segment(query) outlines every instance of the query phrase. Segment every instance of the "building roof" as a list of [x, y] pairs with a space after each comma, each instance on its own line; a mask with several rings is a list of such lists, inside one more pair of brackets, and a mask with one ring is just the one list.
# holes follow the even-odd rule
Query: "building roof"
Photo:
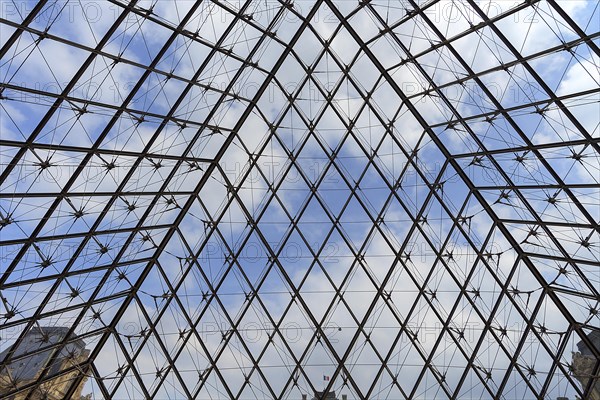
[[[600, 352], [600, 331], [592, 331], [591, 333], [587, 335], [588, 338], [592, 343], [595, 347], [598, 352]], [[592, 356], [593, 354], [589, 347], [588, 348], [587, 344], [582, 340], [577, 343], [577, 345], [578, 349], [581, 354], [586, 355]]]
[[[2, 367], [1, 371], [2, 375], [8, 373], [13, 380], [30, 380], [35, 378], [41, 369], [48, 365], [51, 356], [56, 350], [60, 351], [60, 355], [55, 361], [50, 371], [51, 374], [58, 372], [63, 359], [71, 354], [80, 354], [85, 348], [85, 342], [76, 335], [72, 335], [73, 340], [62, 346], [60, 344], [68, 333], [70, 328], [62, 327], [37, 327], [30, 330], [16, 349], [10, 362]], [[0, 359], [2, 363], [12, 347], [9, 347], [0, 353]]]
[[323, 400], [328, 399], [337, 400], [336, 394], [335, 391], [331, 391], [326, 393], [323, 391], [317, 391], [316, 393], [315, 391], [315, 396], [313, 400]]

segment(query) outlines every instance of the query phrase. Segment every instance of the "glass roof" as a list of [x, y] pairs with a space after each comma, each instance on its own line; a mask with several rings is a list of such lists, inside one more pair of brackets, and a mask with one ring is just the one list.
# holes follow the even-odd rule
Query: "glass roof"
[[[20, 393], [32, 399], [59, 378], [66, 383], [65, 399], [79, 391], [93, 399], [299, 399], [333, 392], [348, 399], [487, 399], [592, 398], [600, 368], [600, 231], [600, 4], [594, 1], [385, 0], [247, 1], [108, 0], [104, 1], [23, 0], [0, 3], [0, 392], [7, 396]], [[18, 361], [83, 339], [89, 354], [59, 371], [44, 367], [37, 379], [24, 381], [9, 375]], [[60, 339], [25, 349], [28, 337], [49, 328], [69, 329]], [[574, 352], [586, 359], [590, 367], [582, 373]]]

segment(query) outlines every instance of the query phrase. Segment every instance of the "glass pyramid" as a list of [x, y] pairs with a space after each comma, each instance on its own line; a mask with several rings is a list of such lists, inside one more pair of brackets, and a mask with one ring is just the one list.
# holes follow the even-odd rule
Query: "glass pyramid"
[[[595, 1], [384, 0], [248, 1], [209, 0], [4, 1], [0, 2], [0, 397], [14, 399], [292, 399], [337, 397], [341, 399], [600, 399], [600, 4]], [[17, 374], [34, 359], [36, 373]]]

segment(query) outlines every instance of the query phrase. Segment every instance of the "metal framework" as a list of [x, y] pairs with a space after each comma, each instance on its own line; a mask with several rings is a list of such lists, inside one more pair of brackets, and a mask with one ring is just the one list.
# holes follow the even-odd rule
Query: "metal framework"
[[[493, 399], [590, 398], [600, 370], [600, 352], [589, 335], [600, 330], [600, 5], [593, 1], [362, 0], [358, 1], [107, 0], [103, 2], [48, 0], [34, 2], [1, 0], [0, 25], [0, 299], [0, 350], [7, 350], [0, 371], [29, 356], [16, 351], [30, 331], [49, 326], [68, 327], [72, 335], [37, 352], [82, 339], [91, 353], [84, 362], [55, 373], [45, 366], [34, 381], [14, 381], [4, 395], [35, 399], [33, 388], [78, 371], [66, 399], [83, 383], [93, 399], [300, 399], [303, 394], [334, 391], [351, 399]], [[579, 343], [588, 348], [596, 362], [585, 382], [573, 374], [572, 355]]]

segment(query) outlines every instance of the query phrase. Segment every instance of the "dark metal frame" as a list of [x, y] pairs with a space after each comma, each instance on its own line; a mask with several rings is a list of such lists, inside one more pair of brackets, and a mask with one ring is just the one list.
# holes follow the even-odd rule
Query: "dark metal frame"
[[[600, 138], [584, 128], [566, 102], [586, 98], [599, 102], [600, 86], [559, 97], [530, 64], [535, 59], [584, 47], [599, 57], [598, 32], [587, 33], [553, 0], [546, 3], [579, 38], [524, 56], [506, 37], [497, 24], [523, 10], [537, 11], [540, 0], [528, 0], [490, 19], [474, 0], [465, 3], [481, 21], [453, 37], [446, 37], [427, 12], [439, 2], [405, 1], [406, 15], [391, 24], [372, 1], [361, 0], [353, 11], [345, 16], [332, 0], [316, 0], [305, 16], [289, 1], [277, 0], [273, 16], [265, 27], [251, 17], [258, 4], [247, 0], [238, 9], [226, 2], [213, 0], [209, 3], [232, 18], [218, 41], [213, 44], [188, 28], [205, 2], [196, 0], [177, 25], [132, 2], [109, 1], [122, 11], [94, 48], [30, 26], [51, 2], [40, 0], [21, 23], [0, 18], [0, 23], [16, 29], [0, 49], [0, 66], [5, 65], [24, 34], [90, 53], [61, 94], [0, 82], [0, 102], [22, 102], [29, 95], [52, 104], [26, 140], [0, 139], [0, 148], [14, 150], [0, 175], [0, 187], [10, 189], [11, 177], [24, 167], [28, 151], [39, 157], [39, 171], [50, 168], [35, 150], [80, 154], [77, 168], [58, 192], [27, 190], [1, 191], [0, 200], [20, 204], [29, 199], [49, 199], [49, 206], [27, 238], [0, 237], [1, 248], [16, 247], [0, 278], [4, 316], [1, 330], [18, 329], [14, 341], [0, 367], [27, 358], [15, 354], [28, 332], [47, 321], [73, 312], [69, 330], [94, 344], [88, 361], [58, 374], [80, 371], [66, 396], [71, 397], [84, 378], [90, 377], [102, 398], [113, 398], [129, 377], [145, 398], [155, 398], [172, 374], [187, 398], [197, 398], [213, 375], [230, 398], [239, 400], [246, 389], [254, 391], [253, 378], [265, 385], [268, 398], [286, 398], [294, 388], [315, 392], [319, 389], [306, 371], [313, 349], [321, 345], [331, 360], [332, 376], [324, 391], [345, 388], [357, 398], [380, 398], [376, 382], [387, 380], [405, 398], [416, 398], [427, 378], [432, 376], [442, 395], [457, 399], [473, 376], [489, 398], [501, 398], [510, 391], [509, 379], [517, 375], [536, 398], [547, 398], [557, 375], [583, 399], [592, 391], [592, 380], [585, 388], [573, 377], [566, 356], [575, 341], [582, 341], [599, 361], [600, 353], [586, 334], [598, 328], [599, 281], [585, 271], [600, 264], [593, 237], [600, 234], [599, 220], [578, 194], [581, 189], [600, 193], [600, 180], [569, 182], [545, 155], [551, 151], [569, 150], [574, 163], [583, 163], [585, 153], [600, 158]], [[71, 91], [98, 57], [144, 70], [120, 105], [72, 96]], [[131, 16], [169, 29], [170, 35], [149, 65], [108, 52], [104, 47]], [[112, 116], [91, 148], [47, 142], [39, 138], [57, 113], [72, 112], [77, 120], [86, 113], [102, 112]], [[506, 108], [485, 85], [482, 77], [521, 67], [546, 96]], [[488, 28], [515, 60], [476, 73], [453, 45], [460, 38], [475, 37]], [[517, 120], [521, 112], [544, 117], [554, 106], [577, 131], [580, 138], [536, 145]], [[211, 51], [190, 79], [157, 67], [177, 39], [205, 45]], [[165, 114], [136, 107], [132, 102], [153, 74], [166, 82], [174, 79], [185, 86]], [[107, 177], [116, 166], [105, 160], [126, 157], [133, 161], [114, 191], [73, 189], [96, 157], [104, 162]], [[86, 214], [72, 202], [79, 197], [105, 202], [87, 231], [43, 234], [65, 206], [71, 207], [73, 222]], [[101, 147], [107, 136], [124, 120], [136, 128], [149, 121], [156, 125], [144, 148], [137, 151]], [[443, 90], [455, 86], [463, 87], [472, 82], [494, 109], [464, 116]], [[326, 246], [332, 235], [339, 235], [354, 261], [338, 287], [324, 264]], [[321, 272], [332, 287], [332, 298], [320, 320], [309, 306], [302, 291], [312, 270]], [[467, 74], [440, 85], [419, 62], [422, 57], [445, 50]], [[261, 361], [277, 338], [292, 363], [284, 366], [290, 374], [278, 392], [261, 369]], [[312, 333], [301, 356], [297, 356], [283, 334], [283, 322], [294, 306], [301, 310]], [[548, 173], [548, 183], [519, 184], [503, 166], [506, 155], [515, 155], [515, 169], [525, 153]], [[362, 319], [354, 314], [344, 290], [357, 270], [365, 274], [375, 293]], [[262, 350], [255, 357], [240, 332], [245, 317], [253, 312], [264, 315], [272, 329]], [[230, 387], [218, 364], [224, 353], [233, 347], [253, 364], [237, 392]], [[291, 277], [281, 253], [294, 234], [298, 236], [312, 261], [298, 286]], [[345, 351], [339, 355], [325, 328], [338, 306], [348, 313], [356, 329]], [[268, 274], [278, 274], [291, 298], [277, 321], [260, 295]], [[407, 386], [390, 365], [403, 341], [408, 341], [422, 367], [416, 381]], [[177, 362], [187, 345], [196, 341], [209, 362], [193, 386], [179, 371]], [[382, 281], [372, 274], [364, 258], [371, 240], [379, 235], [395, 257]], [[390, 349], [383, 353], [371, 339], [371, 320], [382, 305], [391, 313], [396, 329]], [[323, 209], [328, 229], [323, 242], [315, 250], [300, 224], [312, 201]], [[352, 358], [361, 346], [369, 349], [379, 363], [374, 381], [365, 393], [353, 371]], [[296, 216], [288, 211], [279, 192], [292, 169], [296, 170], [308, 194]], [[524, 144], [488, 149], [475, 124], [487, 122], [493, 134], [501, 134], [495, 123], [500, 117]], [[528, 190], [554, 194], [542, 200], [555, 207], [558, 193], [581, 221], [549, 219], [526, 194]], [[353, 202], [360, 206], [371, 227], [359, 247], [353, 242], [340, 219]], [[539, 388], [529, 379], [537, 373], [535, 365], [523, 365], [520, 359], [531, 336], [552, 362]], [[58, 246], [75, 239], [73, 251], [59, 271], [18, 278], [20, 269], [38, 271], [55, 263], [41, 248], [45, 243]], [[192, 89], [217, 96], [203, 120], [183, 118], [178, 113]], [[196, 130], [179, 155], [152, 149], [168, 126]], [[215, 309], [227, 325], [217, 352], [211, 352], [196, 328]], [[24, 315], [7, 293], [45, 282], [52, 285], [30, 314]], [[441, 325], [439, 335], [429, 350], [418, 340], [419, 330], [409, 323], [419, 316], [423, 303]], [[135, 364], [151, 345], [151, 339], [167, 362], [149, 387]], [[391, 298], [390, 284], [402, 272], [419, 292], [405, 316]], [[253, 282], [243, 263], [243, 249], [254, 236], [268, 257], [258, 282]], [[284, 210], [286, 228], [277, 247], [269, 243], [261, 224], [271, 203]], [[156, 188], [129, 190], [145, 161], [159, 171], [163, 160], [174, 164]], [[254, 212], [239, 194], [254, 170], [268, 187], [259, 213]], [[171, 350], [159, 327], [171, 306], [177, 308], [185, 321], [176, 350]], [[338, 158], [345, 142], [355, 142], [366, 162], [357, 180], [349, 177]], [[310, 140], [324, 153], [326, 164], [315, 181], [303, 169], [298, 159]], [[248, 291], [238, 314], [231, 315], [219, 292], [234, 275]], [[127, 361], [110, 377], [102, 376], [95, 361], [112, 340]], [[249, 27], [261, 33], [245, 58], [223, 47], [230, 35]], [[225, 89], [200, 82], [199, 78], [225, 59], [239, 64]], [[259, 164], [270, 143], [281, 146], [287, 161], [278, 179], [272, 180]], [[436, 363], [435, 356], [446, 351], [449, 337], [466, 364], [457, 381], [447, 382], [448, 365]], [[340, 176], [339, 188], [350, 193], [336, 216], [320, 188], [330, 172]], [[361, 185], [369, 171], [375, 171], [388, 190], [381, 209], [373, 209]], [[540, 323], [546, 302], [558, 309], [565, 323], [557, 346], [547, 340], [548, 329]], [[406, 161], [400, 174], [390, 180], [378, 159], [389, 139]], [[207, 275], [202, 259], [211, 240], [219, 242], [226, 261], [219, 279]], [[333, 112], [344, 132], [336, 149], [329, 148], [318, 129], [327, 109]], [[269, 130], [260, 148], [251, 151], [244, 142], [244, 130], [251, 115], [259, 116]], [[367, 112], [385, 132], [374, 148], [361, 144], [358, 119]], [[385, 214], [392, 204], [399, 205], [411, 223], [403, 241], [397, 244]], [[491, 339], [508, 362], [498, 383], [492, 378], [494, 368], [477, 357]], [[405, 94], [392, 71], [406, 65], [426, 80], [420, 93]], [[465, 327], [453, 320], [466, 305], [484, 326], [474, 344], [464, 341]], [[411, 238], [420, 237], [435, 259], [421, 278], [411, 257]], [[149, 198], [147, 207], [130, 225], [110, 219], [120, 199], [133, 213], [136, 204], [126, 199]], [[400, 101], [392, 118], [383, 114], [373, 99], [377, 87], [386, 82]], [[428, 48], [415, 53], [394, 30], [412, 23], [431, 42]], [[204, 289], [198, 315], [188, 315], [184, 301], [185, 280], [192, 276]], [[514, 310], [524, 327], [516, 343], [506, 340], [506, 326], [495, 326], [496, 319], [505, 309]], [[343, 29], [360, 47], [347, 66], [330, 47]], [[375, 42], [387, 40], [403, 53], [401, 62], [386, 69], [372, 49]], [[248, 155], [248, 164], [233, 182], [221, 164], [236, 146]], [[221, 182], [228, 192], [217, 215], [212, 215], [204, 198], [209, 180]], [[293, 128], [305, 134], [295, 149], [289, 149], [280, 134], [288, 111], [301, 118]], [[328, 40], [320, 37], [312, 20], [325, 5], [339, 22]], [[314, 35], [322, 47], [312, 65], [306, 65], [295, 47], [303, 35]], [[415, 146], [407, 146], [398, 130], [397, 120], [407, 114], [423, 129]], [[424, 98], [433, 99], [451, 116], [448, 121], [431, 123], [415, 104]], [[239, 243], [229, 243], [227, 213], [233, 206], [240, 209], [246, 225]], [[181, 230], [195, 206], [203, 211], [204, 237], [198, 242]], [[272, 88], [288, 100], [275, 119], [258, 106], [261, 99]], [[455, 154], [440, 135], [446, 131], [461, 131], [477, 148]], [[352, 70], [363, 56], [368, 59], [378, 77], [373, 88], [364, 88]], [[536, 304], [524, 304], [517, 280], [523, 269], [538, 283]], [[289, 58], [304, 72], [291, 94], [280, 80], [279, 71]], [[335, 106], [344, 96], [344, 83], [360, 96], [361, 104], [355, 117], [348, 117]], [[451, 255], [457, 236], [475, 256], [463, 277]], [[443, 306], [436, 297], [436, 278], [440, 272], [456, 287], [456, 300]], [[479, 289], [472, 283], [478, 275], [487, 275], [497, 289], [495, 301], [482, 307]], [[342, 77], [327, 88], [315, 77], [317, 65], [326, 57]], [[427, 219], [431, 207], [437, 207], [451, 226], [443, 236], [435, 239]], [[322, 106], [312, 118], [298, 105], [307, 86], [315, 87]], [[368, 14], [381, 31], [365, 39], [351, 25], [355, 16]], [[427, 171], [419, 154], [431, 145], [443, 156], [443, 165], [433, 175]], [[507, 274], [498, 272], [501, 253], [493, 253], [494, 241], [506, 241], [515, 259]], [[265, 77], [250, 99], [237, 93], [248, 70]], [[453, 172], [467, 191], [456, 207], [443, 190]], [[573, 252], [554, 231], [559, 228], [588, 233]], [[413, 173], [425, 195], [417, 205], [407, 204], [406, 180]], [[119, 325], [133, 306], [140, 312], [140, 332], [125, 334]], [[46, 366], [36, 381], [15, 387], [7, 396], [27, 392], [55, 379]], [[262, 68], [260, 54], [270, 42], [283, 48], [272, 68]], [[98, 274], [96, 285], [84, 298], [68, 280]], [[470, 220], [481, 212], [491, 221], [482, 241], [471, 232]], [[291, 15], [300, 21], [290, 41], [281, 40], [276, 31]], [[470, 176], [468, 168], [492, 170], [498, 181], [483, 185]], [[219, 149], [211, 157], [199, 156], [195, 147], [212, 138], [219, 138]], [[542, 234], [554, 253], [532, 250], [527, 240]], [[234, 126], [223, 126], [218, 119], [234, 107], [243, 108]], [[66, 285], [79, 303], [53, 308]], [[145, 284], [155, 272], [166, 289], [163, 293], [149, 293]], [[502, 217], [497, 206], [516, 207], [517, 200], [527, 216]], [[178, 258], [181, 270], [174, 281], [163, 258], [169, 255]], [[112, 249], [103, 239], [122, 234], [109, 261], [101, 257]], [[109, 320], [102, 319], [103, 307], [117, 300], [121, 302]], [[1, 209], [2, 229], [21, 223]], [[91, 312], [103, 324], [101, 329], [84, 328]], [[143, 294], [153, 297], [157, 308], [152, 315], [144, 306]], [[552, 262], [559, 274], [551, 279], [540, 268]], [[569, 287], [556, 281], [573, 274], [580, 284]], [[182, 188], [187, 173], [196, 172], [193, 188]], [[584, 321], [573, 312], [589, 306], [589, 317]], [[123, 271], [138, 264], [139, 272], [130, 280]], [[513, 226], [530, 231], [521, 243]], [[37, 254], [48, 266], [31, 265], [32, 254]], [[167, 247], [178, 243], [184, 255], [173, 255]], [[83, 267], [80, 260], [89, 260], [94, 243], [98, 254]], [[168, 223], [160, 220], [159, 215], [171, 213]], [[497, 193], [497, 201], [489, 201], [488, 193]], [[136, 350], [131, 345], [131, 337], [139, 339]], [[600, 360], [592, 375], [600, 375]], [[56, 349], [74, 338], [51, 346]], [[126, 281], [127, 290], [116, 288]], [[587, 258], [577, 252], [590, 251]]]

